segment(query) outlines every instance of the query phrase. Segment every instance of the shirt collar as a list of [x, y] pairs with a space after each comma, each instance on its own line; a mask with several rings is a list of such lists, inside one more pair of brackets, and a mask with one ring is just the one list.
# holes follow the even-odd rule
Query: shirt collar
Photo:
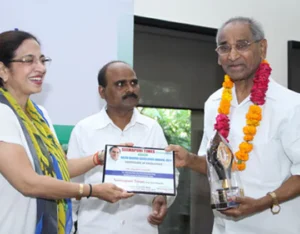
[[[115, 126], [115, 125], [106, 112], [107, 106], [105, 105], [97, 115], [95, 123], [93, 125], [95, 129], [100, 129], [104, 128], [110, 124]], [[133, 114], [131, 119], [127, 126], [125, 127], [127, 128], [131, 126], [133, 126], [137, 123], [147, 126], [148, 126], [147, 122], [143, 115], [136, 109], [138, 108], [134, 108]]]
[[[268, 87], [268, 89], [266, 95], [266, 99], [271, 99], [275, 100], [276, 98], [276, 91], [274, 91], [274, 88], [275, 82], [270, 76], [270, 81]], [[219, 101], [221, 100], [223, 88], [221, 88], [213, 94], [212, 93], [211, 100], [214, 101]], [[233, 85], [232, 91], [233, 89], [232, 95], [234, 100], [235, 98], [236, 100], [235, 90]], [[245, 99], [248, 101], [250, 101], [250, 96], [249, 96]]]

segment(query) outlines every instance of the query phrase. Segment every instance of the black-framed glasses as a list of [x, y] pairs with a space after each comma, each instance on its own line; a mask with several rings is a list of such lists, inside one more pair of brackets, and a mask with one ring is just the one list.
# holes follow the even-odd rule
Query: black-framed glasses
[[9, 61], [12, 62], [16, 62], [32, 65], [33, 63], [37, 63], [39, 61], [41, 64], [46, 65], [51, 63], [52, 59], [48, 57], [42, 56], [38, 58], [36, 56], [29, 54], [31, 55], [26, 55], [22, 57], [19, 59], [13, 59]]
[[232, 45], [228, 44], [224, 44], [220, 45], [216, 48], [216, 52], [220, 55], [224, 55], [230, 53], [233, 47], [237, 50], [236, 51], [241, 53], [247, 51], [250, 47], [253, 44], [261, 41], [262, 40], [257, 40], [250, 42], [246, 40], [241, 40], [243, 41], [239, 41]]

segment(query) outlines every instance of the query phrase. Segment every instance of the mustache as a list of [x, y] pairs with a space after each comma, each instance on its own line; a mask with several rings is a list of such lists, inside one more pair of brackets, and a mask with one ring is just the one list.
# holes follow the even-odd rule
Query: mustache
[[125, 95], [121, 98], [124, 100], [131, 97], [137, 99], [138, 99], [138, 96], [134, 93], [130, 93]]

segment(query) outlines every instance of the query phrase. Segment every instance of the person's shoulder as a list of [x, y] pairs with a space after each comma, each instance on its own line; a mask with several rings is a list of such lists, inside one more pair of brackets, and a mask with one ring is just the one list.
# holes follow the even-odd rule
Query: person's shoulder
[[138, 122], [139, 122], [151, 128], [152, 127], [161, 127], [158, 122], [154, 119], [150, 117], [145, 115], [138, 112], [137, 115], [138, 113]]
[[16, 118], [16, 116], [13, 110], [8, 105], [1, 103], [0, 104], [0, 112], [1, 120], [4, 121], [2, 120], [7, 119]]
[[45, 118], [46, 117], [48, 119], [49, 119], [49, 115], [47, 110], [44, 106], [37, 104], [36, 103], [36, 107], [41, 111]]
[[287, 88], [280, 84], [276, 81], [275, 80], [271, 80], [270, 83], [272, 90], [272, 95], [275, 96], [275, 94], [278, 98], [282, 98], [281, 95], [284, 94], [289, 96], [290, 97], [299, 97], [300, 95], [300, 94], [294, 91]]
[[210, 95], [207, 99], [204, 104], [204, 108], [207, 112], [208, 109], [213, 109], [213, 110], [215, 109], [215, 105], [219, 105], [220, 99], [221, 101], [222, 93], [223, 89], [221, 88], [217, 90]]
[[206, 103], [207, 103], [220, 100], [222, 96], [222, 93], [223, 89], [221, 88], [217, 90], [210, 95], [206, 101]]
[[282, 106], [282, 108], [293, 108], [299, 106], [300, 106], [300, 94], [285, 87], [273, 80], [271, 80], [270, 83], [270, 89], [268, 93], [267, 94], [267, 99], [268, 97], [271, 99], [275, 100], [276, 103]]
[[36, 109], [39, 113], [46, 121], [49, 126], [50, 124], [50, 128], [52, 128], [52, 121], [46, 108], [43, 106], [39, 104], [36, 104], [35, 102]]
[[36, 104], [37, 107], [44, 113], [48, 113], [48, 112], [45, 107], [39, 104]]
[[152, 124], [156, 124], [158, 122], [156, 120], [150, 117], [143, 114], [139, 113], [140, 117], [139, 115], [140, 120], [141, 120], [146, 123], [148, 124], [148, 123]]
[[[7, 136], [12, 134], [14, 135], [18, 134], [18, 135], [20, 134], [14, 131], [19, 131], [21, 130], [21, 126], [19, 121], [18, 118], [15, 113], [11, 108], [11, 107], [5, 104], [1, 103], [0, 104], [0, 133], [2, 136], [3, 138], [3, 134]], [[14, 138], [14, 140], [10, 142], [21, 144], [19, 140], [20, 139], [16, 140], [18, 138]]]
[[93, 128], [95, 127], [95, 123], [99, 123], [100, 120], [101, 122], [101, 112], [98, 112], [98, 113], [88, 116], [78, 121], [78, 122], [75, 126], [75, 127], [80, 128], [87, 128], [85, 129]]

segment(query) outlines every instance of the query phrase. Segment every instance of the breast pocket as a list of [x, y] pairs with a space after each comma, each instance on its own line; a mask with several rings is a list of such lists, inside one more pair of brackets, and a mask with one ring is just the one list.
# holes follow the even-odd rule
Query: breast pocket
[[247, 166], [253, 171], [253, 176], [262, 182], [273, 183], [275, 184], [282, 180], [282, 176], [286, 173], [288, 167], [289, 161], [285, 153], [281, 142], [279, 137], [278, 130], [274, 128], [268, 131], [264, 131], [263, 127], [262, 129], [258, 129], [258, 131], [253, 142], [253, 148], [252, 152], [249, 156], [249, 161]]

